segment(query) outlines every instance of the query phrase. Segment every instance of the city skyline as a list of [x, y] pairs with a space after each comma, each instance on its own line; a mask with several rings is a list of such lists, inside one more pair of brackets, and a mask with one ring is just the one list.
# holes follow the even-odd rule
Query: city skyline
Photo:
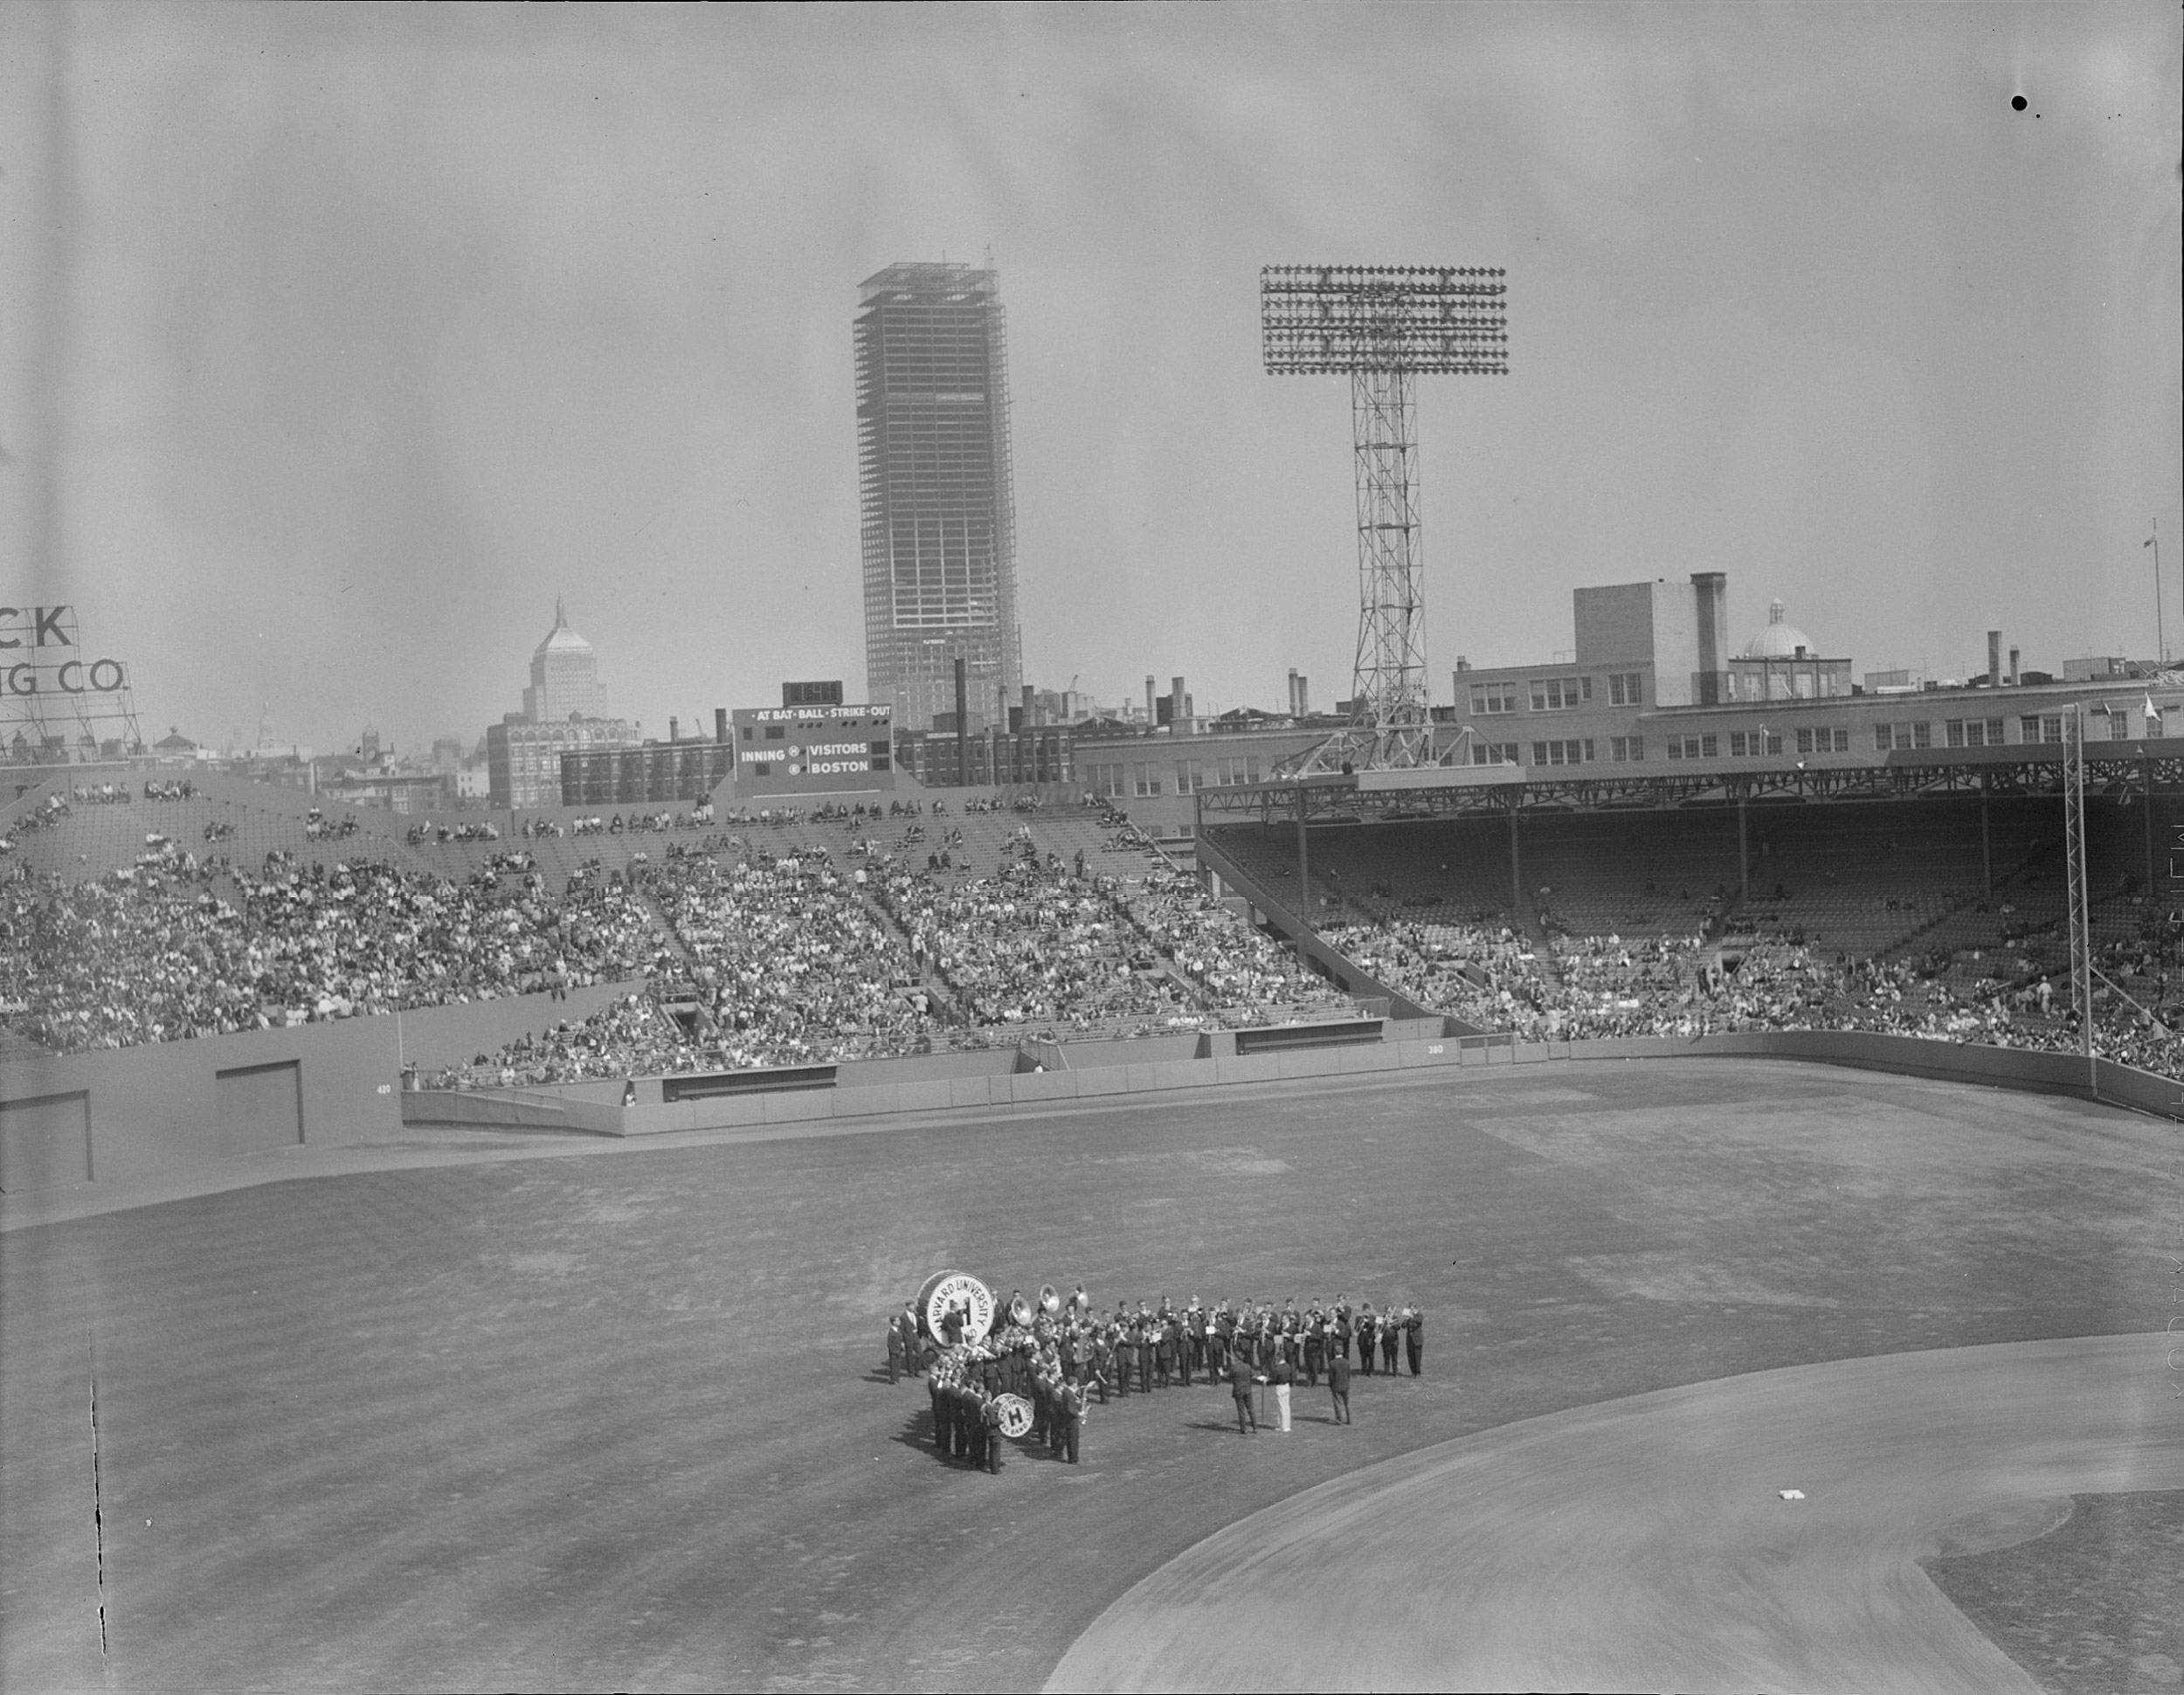
[[100, 647], [129, 661], [145, 732], [248, 737], [264, 700], [284, 741], [346, 746], [367, 721], [404, 751], [493, 722], [556, 594], [568, 594], [615, 679], [617, 708], [651, 732], [774, 697], [785, 677], [860, 675], [864, 632], [849, 290], [891, 261], [992, 255], [1008, 280], [1024, 681], [1116, 702], [1179, 672], [1203, 709], [1278, 703], [1293, 666], [1326, 703], [1348, 690], [1357, 593], [1341, 384], [1260, 374], [1254, 286], [1261, 265], [1315, 259], [1508, 266], [1525, 358], [1485, 404], [1435, 390], [1422, 401], [1425, 590], [1435, 701], [1455, 660], [1517, 664], [1563, 648], [1572, 587], [1725, 571], [1732, 648], [1757, 632], [1777, 596], [1830, 654], [1961, 675], [1997, 626], [2041, 669], [2090, 651], [2153, 651], [2150, 526], [2184, 534], [2177, 502], [2177, 21], [2149, 8], [1544, 8], [1262, 12], [605, 15], [17, 9], [0, 17], [0, 266], [24, 310], [0, 335], [0, 533], [11, 598], [69, 601]]

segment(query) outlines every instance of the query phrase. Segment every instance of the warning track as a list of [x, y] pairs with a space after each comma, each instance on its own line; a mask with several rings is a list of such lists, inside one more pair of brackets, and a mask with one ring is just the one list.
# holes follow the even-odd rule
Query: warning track
[[1225, 1528], [1138, 1583], [1072, 1646], [1048, 1683], [1049, 1690], [1663, 1688], [2035, 1695], [2037, 1685], [1952, 1606], [1916, 1563], [1969, 1523], [2003, 1524], [2028, 1537], [2054, 1521], [2033, 1509], [2072, 1495], [2184, 1487], [2184, 1426], [2168, 1410], [2159, 1333], [1940, 1350], [1772, 1371], [1573, 1409], [1452, 1442], [1339, 1478]]

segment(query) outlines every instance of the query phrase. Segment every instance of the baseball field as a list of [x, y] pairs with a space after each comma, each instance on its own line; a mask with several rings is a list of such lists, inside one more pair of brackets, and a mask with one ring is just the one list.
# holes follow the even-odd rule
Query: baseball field
[[[2184, 1414], [2163, 1363], [2179, 1207], [2175, 1128], [2097, 1105], [1779, 1062], [1697, 1060], [1498, 1068], [617, 1143], [542, 1134], [426, 1132], [334, 1157], [306, 1149], [232, 1162], [209, 1192], [9, 1213], [0, 1265], [0, 1685], [10, 1689], [1431, 1687], [2105, 1690], [2184, 1685]], [[936, 1457], [922, 1387], [887, 1382], [882, 1320], [943, 1265], [1008, 1289], [1085, 1283], [1095, 1300], [1413, 1300], [1426, 1311], [1424, 1374], [1358, 1379], [1350, 1428], [1301, 1388], [1292, 1431], [1239, 1439], [1226, 1391], [1199, 1384], [1093, 1408], [1079, 1467], [1020, 1447], [997, 1477]]]

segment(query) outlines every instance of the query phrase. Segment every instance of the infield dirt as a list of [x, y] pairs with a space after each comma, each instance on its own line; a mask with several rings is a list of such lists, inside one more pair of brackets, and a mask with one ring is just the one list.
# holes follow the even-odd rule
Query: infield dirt
[[[1361, 1466], [1524, 1418], [1744, 1373], [1874, 1354], [2146, 1330], [2163, 1316], [2158, 1184], [2164, 1126], [2089, 1105], [1767, 1062], [1550, 1066], [1302, 1089], [1270, 1086], [778, 1139], [642, 1147], [287, 1181], [10, 1232], [0, 1242], [0, 1595], [9, 1617], [0, 1675], [8, 1687], [1036, 1687], [1082, 1630], [1136, 1582], [1225, 1525]], [[1425, 1376], [1359, 1380], [1352, 1429], [1326, 1424], [1324, 1396], [1301, 1392], [1295, 1432], [1240, 1441], [1221, 1391], [1177, 1388], [1094, 1410], [1080, 1468], [1019, 1452], [998, 1479], [943, 1463], [924, 1440], [925, 1391], [885, 1382], [881, 1320], [940, 1266], [964, 1266], [1006, 1290], [1084, 1282], [1098, 1300], [1412, 1297], [1427, 1310]]]

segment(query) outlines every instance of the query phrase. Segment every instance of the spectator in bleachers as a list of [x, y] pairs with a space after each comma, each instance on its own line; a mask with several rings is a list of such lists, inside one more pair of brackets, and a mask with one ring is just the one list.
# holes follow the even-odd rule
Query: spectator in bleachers
[[4, 947], [0, 947], [0, 998], [24, 1002], [25, 1032], [55, 1051], [119, 1047], [518, 993], [559, 971], [578, 984], [639, 976], [656, 963], [666, 942], [645, 906], [612, 889], [580, 902], [549, 902], [536, 881], [507, 890], [492, 874], [460, 885], [372, 863], [301, 866], [287, 854], [270, 854], [261, 875], [234, 877], [240, 903], [211, 892], [219, 871], [164, 842], [136, 864], [73, 886], [33, 893], [19, 885], [6, 897]]

